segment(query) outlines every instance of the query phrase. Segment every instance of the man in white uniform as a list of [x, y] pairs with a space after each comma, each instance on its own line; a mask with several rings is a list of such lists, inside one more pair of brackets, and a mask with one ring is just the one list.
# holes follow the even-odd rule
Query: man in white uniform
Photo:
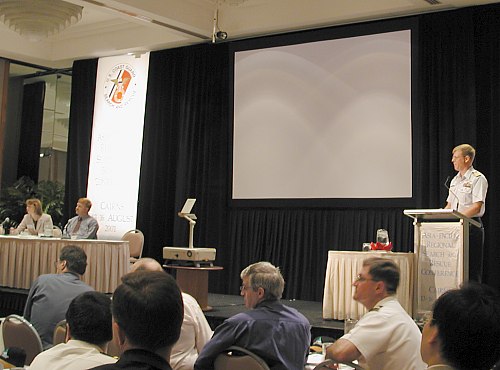
[[353, 283], [355, 290], [353, 298], [365, 306], [369, 311], [361, 318], [353, 329], [327, 348], [326, 358], [343, 362], [350, 362], [357, 360], [362, 367], [372, 370], [395, 369], [415, 370], [426, 368], [419, 351], [421, 336], [420, 330], [412, 319], [404, 310], [395, 297], [396, 291], [399, 284], [400, 273], [399, 268], [394, 262], [385, 258], [374, 257], [364, 260], [362, 269]]
[[480, 223], [481, 227], [479, 228], [472, 226], [470, 230], [469, 241], [469, 279], [475, 280], [481, 283], [482, 275], [483, 255], [484, 231], [481, 219], [485, 211], [485, 202], [488, 186], [487, 180], [482, 173], [474, 169], [473, 164], [475, 157], [475, 150], [470, 144], [462, 144], [455, 147], [452, 152], [452, 161], [454, 168], [458, 173], [452, 180], [450, 184], [446, 207], [456, 210], [468, 217]]
[[91, 291], [79, 295], [72, 300], [66, 313], [67, 332], [66, 337], [67, 343], [61, 343], [41, 353], [34, 359], [29, 368], [33, 370], [82, 370], [109, 363], [115, 363], [116, 359], [104, 354], [107, 344], [112, 338], [112, 321], [110, 305], [112, 300], [103, 293]]

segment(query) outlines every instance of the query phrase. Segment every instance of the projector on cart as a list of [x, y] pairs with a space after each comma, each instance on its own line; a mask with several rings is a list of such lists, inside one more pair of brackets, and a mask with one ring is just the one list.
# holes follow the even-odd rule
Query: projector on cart
[[190, 213], [196, 199], [188, 198], [182, 209], [178, 214], [179, 217], [186, 219], [189, 223], [189, 247], [163, 247], [163, 257], [165, 260], [165, 264], [170, 264], [192, 266], [200, 267], [202, 266], [212, 266], [216, 256], [216, 248], [194, 248], [193, 243], [194, 227], [197, 219], [195, 214]]

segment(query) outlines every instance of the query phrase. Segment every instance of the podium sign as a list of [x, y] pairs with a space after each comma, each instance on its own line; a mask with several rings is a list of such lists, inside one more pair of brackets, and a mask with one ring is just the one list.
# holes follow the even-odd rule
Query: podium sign
[[433, 303], [439, 296], [448, 290], [458, 288], [462, 282], [468, 280], [469, 267], [469, 225], [480, 227], [479, 223], [452, 209], [428, 209], [426, 210], [405, 210], [404, 214], [414, 219], [413, 225], [415, 229], [414, 238], [414, 250], [417, 260], [415, 272], [414, 302], [413, 313], [415, 319], [420, 319], [423, 314], [432, 310]]
[[460, 222], [438, 222], [434, 223], [423, 223], [420, 227], [420, 239], [418, 244], [419, 248], [419, 253], [417, 254], [417, 290], [415, 298], [416, 299], [417, 311], [431, 311], [433, 302], [443, 293], [448, 290], [457, 288], [464, 279], [464, 268], [463, 253], [461, 253], [463, 242], [463, 228]]

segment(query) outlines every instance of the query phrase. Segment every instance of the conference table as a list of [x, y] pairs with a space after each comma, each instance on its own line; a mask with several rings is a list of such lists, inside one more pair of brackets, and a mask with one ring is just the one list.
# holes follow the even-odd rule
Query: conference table
[[410, 316], [412, 315], [414, 275], [415, 257], [414, 253], [400, 253], [380, 251], [359, 252], [357, 251], [328, 251], [328, 259], [325, 280], [323, 303], [323, 318], [327, 319], [344, 320], [348, 318], [353, 319], [358, 319], [362, 317], [367, 310], [359, 303], [352, 299], [354, 288], [352, 284], [362, 267], [363, 260], [370, 257], [381, 257], [388, 258], [395, 262], [399, 267], [401, 272], [399, 288], [396, 295], [400, 303]]
[[67, 245], [78, 245], [87, 253], [87, 268], [82, 280], [96, 290], [105, 293], [112, 293], [120, 283], [121, 276], [129, 272], [129, 241], [48, 238], [31, 236], [22, 236], [0, 235], [0, 286], [23, 289], [29, 289], [32, 283], [41, 274], [56, 273], [55, 263], [58, 259], [61, 249]]

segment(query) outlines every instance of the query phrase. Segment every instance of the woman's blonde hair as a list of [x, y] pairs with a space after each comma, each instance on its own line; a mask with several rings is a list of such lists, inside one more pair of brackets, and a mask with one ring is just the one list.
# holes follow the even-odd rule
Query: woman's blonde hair
[[26, 206], [30, 206], [33, 205], [35, 210], [35, 213], [40, 216], [41, 216], [43, 212], [42, 207], [41, 201], [40, 200], [35, 198], [31, 198], [26, 200]]

